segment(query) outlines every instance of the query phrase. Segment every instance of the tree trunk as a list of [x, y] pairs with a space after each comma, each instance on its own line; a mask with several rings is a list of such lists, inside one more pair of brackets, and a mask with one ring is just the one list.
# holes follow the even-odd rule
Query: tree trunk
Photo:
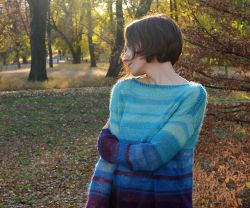
[[28, 80], [33, 81], [44, 81], [48, 79], [47, 77], [46, 68], [46, 43], [45, 43], [47, 15], [48, 9], [48, 0], [28, 0], [29, 6], [30, 6], [31, 20], [31, 31], [30, 35], [31, 49], [31, 70], [29, 75]]
[[[119, 74], [122, 66], [122, 62], [120, 58], [121, 53], [123, 49], [124, 41], [123, 33], [124, 29], [124, 20], [122, 6], [122, 0], [116, 0], [116, 21], [117, 19], [116, 25], [115, 42], [112, 51], [110, 59], [110, 64], [106, 77], [118, 77]], [[136, 19], [146, 15], [151, 6], [152, 0], [141, 0], [137, 11], [135, 15]]]
[[15, 61], [17, 65], [17, 68], [20, 69], [21, 68], [21, 64], [19, 60], [20, 57], [19, 48], [16, 49], [16, 54]]
[[[108, 3], [108, 12], [109, 16], [110, 30], [113, 36], [114, 35], [115, 37], [115, 24], [113, 16], [113, 0], [109, 0]], [[112, 43], [113, 45], [113, 42]]]
[[2, 53], [1, 56], [3, 61], [3, 65], [7, 65], [7, 53]]
[[173, 8], [173, 4], [172, 0], [170, 0], [170, 16], [173, 20], [173, 13], [174, 9]]
[[85, 18], [84, 20], [86, 1], [81, 0], [81, 5], [78, 5], [80, 9], [80, 14], [79, 19], [75, 16], [79, 16], [74, 13], [75, 8], [73, 7], [74, 3], [74, 1], [68, 1], [68, 9], [64, 2], [66, 1], [54, 2], [58, 5], [57, 6], [61, 7], [61, 11], [66, 14], [65, 17], [67, 19], [64, 19], [65, 23], [67, 29], [65, 31], [65, 28], [61, 28], [57, 26], [55, 20], [54, 21], [52, 17], [51, 20], [51, 26], [61, 37], [65, 42], [69, 49], [72, 55], [72, 62], [73, 64], [77, 64], [81, 63], [81, 59], [82, 55], [81, 46], [82, 37], [84, 24], [83, 25]]
[[178, 18], [177, 5], [176, 0], [173, 0], [173, 4], [174, 12], [175, 21], [178, 22]]
[[22, 63], [24, 64], [28, 64], [27, 58], [24, 54], [22, 57]]
[[141, 0], [140, 3], [140, 4], [136, 12], [135, 17], [135, 18], [139, 18], [145, 16], [148, 12], [150, 9], [152, 2], [152, 0]]
[[51, 0], [49, 0], [48, 18], [47, 27], [48, 42], [49, 58], [49, 67], [52, 68], [53, 68], [53, 58], [52, 47], [52, 43], [51, 28], [52, 30], [51, 25], [51, 19], [50, 4]]
[[158, 12], [159, 6], [159, 0], [156, 0], [156, 9]]
[[106, 77], [117, 77], [121, 69], [122, 63], [120, 59], [120, 55], [122, 51], [124, 42], [123, 34], [124, 28], [124, 20], [122, 6], [122, 0], [116, 0], [116, 20], [117, 18], [116, 27], [116, 32], [115, 43], [113, 47], [111, 56], [110, 60], [110, 64]]
[[80, 45], [79, 47], [78, 45], [76, 50], [71, 51], [73, 60], [72, 61], [73, 64], [80, 64], [81, 62], [81, 57], [82, 53]]
[[92, 0], [88, 0], [87, 10], [88, 22], [88, 41], [89, 49], [90, 57], [91, 67], [96, 67], [96, 63], [94, 51], [94, 47], [92, 38], [93, 34], [92, 27], [92, 20], [91, 7], [91, 3], [90, 1]]

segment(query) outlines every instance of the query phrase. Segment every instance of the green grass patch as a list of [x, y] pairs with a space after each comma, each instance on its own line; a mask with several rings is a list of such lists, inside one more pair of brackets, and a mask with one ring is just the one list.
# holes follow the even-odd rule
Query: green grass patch
[[232, 91], [214, 90], [210, 89], [208, 90], [209, 94], [209, 101], [213, 103], [220, 104], [230, 104], [244, 102], [248, 102], [250, 101], [250, 97], [249, 93], [246, 92]]
[[5, 194], [0, 206], [18, 206], [22, 204], [26, 206], [38, 206], [52, 205], [58, 203], [59, 198], [65, 200], [66, 203], [74, 207], [79, 207], [79, 203], [82, 199], [83, 184], [88, 184], [91, 173], [98, 156], [95, 148], [95, 144], [100, 130], [105, 123], [108, 117], [108, 107], [110, 88], [103, 88], [88, 92], [72, 90], [67, 92], [51, 93], [47, 95], [39, 96], [34, 95], [18, 96], [7, 96], [1, 97], [0, 107], [1, 111], [0, 124], [0, 142], [2, 146], [0, 156], [4, 164], [0, 169], [0, 179], [4, 182], [3, 191]]

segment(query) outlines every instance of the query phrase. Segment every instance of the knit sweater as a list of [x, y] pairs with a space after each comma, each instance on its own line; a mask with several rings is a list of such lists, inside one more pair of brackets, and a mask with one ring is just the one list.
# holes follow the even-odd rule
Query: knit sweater
[[185, 84], [173, 85], [146, 84], [134, 77], [126, 80], [118, 81], [112, 89], [109, 108], [110, 112], [110, 127], [101, 131], [98, 141], [98, 150], [101, 156], [96, 165], [89, 188], [88, 200], [86, 204], [86, 208], [181, 208], [188, 208], [192, 207], [192, 194], [193, 182], [192, 178], [194, 149], [199, 137], [200, 132], [206, 111], [207, 99], [207, 93], [205, 89], [201, 84], [194, 82], [190, 82]]

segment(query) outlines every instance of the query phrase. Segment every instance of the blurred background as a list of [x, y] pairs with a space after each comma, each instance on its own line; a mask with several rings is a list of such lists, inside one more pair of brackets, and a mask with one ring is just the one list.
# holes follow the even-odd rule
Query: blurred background
[[74, 0], [0, 0], [0, 169], [0, 207], [81, 207], [85, 201], [88, 184], [98, 156], [95, 146], [98, 135], [109, 115], [108, 108], [111, 88], [124, 70], [120, 58], [124, 42], [123, 32], [125, 26], [134, 20], [150, 14], [163, 13], [173, 18], [182, 30], [184, 41], [183, 53], [174, 67], [179, 74], [189, 80], [201, 83], [208, 91], [208, 102], [207, 111], [200, 138], [197, 144], [194, 168], [194, 207], [223, 207], [250, 207], [250, 86], [250, 2], [245, 0]]

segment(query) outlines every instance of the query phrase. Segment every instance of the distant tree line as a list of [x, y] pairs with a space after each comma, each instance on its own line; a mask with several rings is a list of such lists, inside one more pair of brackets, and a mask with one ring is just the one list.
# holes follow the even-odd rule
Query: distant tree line
[[[16, 0], [0, 2], [0, 55], [3, 64], [7, 64], [9, 59], [14, 60], [20, 68], [20, 58], [25, 64], [31, 56], [31, 68], [29, 80], [38, 81], [47, 80], [45, 55], [50, 55], [50, 68], [53, 64], [52, 59], [53, 49], [58, 49], [70, 52], [74, 64], [80, 63], [82, 56], [90, 56], [90, 67], [95, 67], [101, 54], [107, 54], [109, 66], [106, 77], [118, 77], [123, 68], [120, 58], [124, 42], [123, 32], [125, 24], [144, 15], [156, 13], [165, 13], [170, 16], [181, 26], [185, 41], [183, 53], [179, 61], [176, 65], [177, 70], [188, 78], [200, 81], [210, 88], [249, 91], [249, 79], [246, 74], [249, 70], [249, 44], [249, 1], [243, 0], [228, 0], [224, 1], [214, 0], [199, 1], [195, 0], [169, 0], [167, 5], [161, 0], [103, 0], [99, 1], [95, 0]], [[228, 76], [230, 67], [235, 67], [236, 71], [240, 78], [233, 78]], [[219, 66], [224, 68], [224, 74], [214, 74], [214, 68]]]

